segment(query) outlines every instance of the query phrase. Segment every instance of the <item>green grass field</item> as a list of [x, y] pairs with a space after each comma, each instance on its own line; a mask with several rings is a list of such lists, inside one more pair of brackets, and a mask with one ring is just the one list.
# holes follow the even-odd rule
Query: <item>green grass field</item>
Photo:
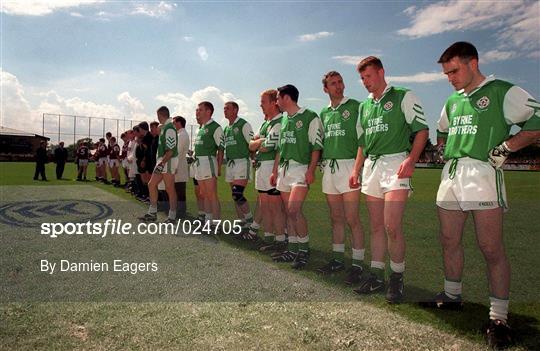
[[[0, 332], [0, 348], [123, 349], [140, 348], [177, 349], [286, 348], [289, 342], [292, 349], [459, 349], [482, 348], [482, 337], [479, 331], [488, 314], [488, 292], [484, 261], [476, 245], [472, 223], [469, 218], [464, 238], [465, 254], [464, 296], [468, 304], [462, 313], [421, 310], [415, 302], [428, 298], [441, 289], [443, 280], [441, 250], [438, 241], [438, 223], [434, 204], [440, 170], [417, 169], [413, 181], [415, 192], [407, 206], [404, 222], [407, 244], [405, 287], [406, 302], [397, 306], [388, 306], [382, 296], [360, 298], [342, 283], [344, 273], [322, 278], [314, 270], [331, 257], [330, 221], [318, 174], [316, 184], [312, 186], [304, 208], [310, 227], [311, 259], [306, 271], [294, 272], [287, 266], [273, 263], [268, 257], [229, 237], [219, 238], [218, 246], [204, 242], [201, 251], [189, 250], [189, 245], [199, 245], [197, 239], [186, 239], [180, 242], [170, 238], [146, 243], [147, 237], [117, 241], [116, 253], [152, 256], [159, 252], [164, 265], [179, 259], [185, 266], [161, 273], [153, 280], [144, 275], [133, 281], [111, 277], [98, 280], [102, 285], [90, 296], [51, 293], [51, 299], [40, 295], [45, 287], [92, 289], [96, 281], [95, 276], [84, 275], [52, 281], [44, 275], [29, 274], [26, 280], [13, 279], [16, 262], [34, 261], [43, 252], [60, 255], [67, 252], [80, 255], [88, 252], [108, 258], [111, 249], [99, 240], [85, 240], [86, 250], [78, 250], [65, 240], [45, 249], [32, 233], [21, 230], [21, 236], [8, 227], [2, 226], [2, 273], [7, 275], [2, 293]], [[540, 349], [540, 305], [538, 276], [540, 264], [538, 237], [540, 225], [540, 172], [505, 172], [510, 209], [505, 218], [505, 242], [512, 267], [510, 323], [518, 334], [520, 348]], [[47, 165], [48, 182], [33, 181], [33, 163], [0, 163], [0, 195], [3, 204], [17, 198], [13, 193], [20, 191], [19, 201], [70, 195], [74, 198], [112, 201], [115, 208], [128, 208], [127, 216], [132, 219], [144, 212], [144, 208], [121, 189], [93, 182], [75, 182], [75, 165], [66, 165], [65, 180], [54, 180], [54, 164]], [[403, 342], [381, 332], [384, 323], [375, 327], [354, 317], [355, 307], [377, 312], [411, 322], [414, 327], [404, 326], [404, 332], [413, 334], [424, 326], [432, 331], [419, 332], [418, 341]], [[191, 293], [163, 294], [158, 288], [172, 281], [182, 273], [186, 288], [193, 287]], [[233, 219], [233, 209], [227, 184], [220, 182], [219, 189], [224, 218]], [[367, 260], [369, 260], [369, 232], [365, 204], [360, 209], [366, 235]], [[275, 290], [266, 290], [266, 282], [277, 278], [288, 283]], [[129, 289], [142, 293], [145, 298], [129, 299], [122, 296]], [[195, 211], [191, 181], [188, 185], [188, 210]], [[219, 258], [214, 267], [205, 267], [200, 263], [210, 256]], [[424, 338], [437, 331], [445, 333], [428, 345]], [[252, 204], [256, 194], [251, 185], [246, 195]], [[250, 264], [235, 268], [237, 255]], [[299, 279], [299, 289], [293, 293], [286, 290]], [[197, 276], [201, 271], [209, 278], [198, 284]], [[89, 179], [93, 178], [93, 166], [89, 166]], [[350, 246], [347, 242], [346, 253], [350, 260]], [[373, 344], [359, 339], [372, 337]], [[459, 341], [446, 341], [449, 334]], [[197, 340], [198, 332], [205, 340]], [[182, 252], [182, 258], [174, 256]]]

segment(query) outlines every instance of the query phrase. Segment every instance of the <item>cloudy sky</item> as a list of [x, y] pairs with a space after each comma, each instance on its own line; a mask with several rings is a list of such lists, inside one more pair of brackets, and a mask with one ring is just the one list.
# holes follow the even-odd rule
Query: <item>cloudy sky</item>
[[[321, 76], [329, 70], [339, 70], [346, 81], [346, 95], [359, 99], [368, 96], [355, 71], [355, 64], [366, 55], [377, 55], [383, 60], [389, 83], [411, 87], [424, 103], [432, 131], [446, 97], [452, 92], [436, 61], [444, 49], [455, 41], [464, 40], [474, 43], [481, 53], [481, 71], [520, 85], [535, 97], [540, 98], [540, 1], [351, 2], [216, 1], [200, 2], [144, 1], [3, 0], [1, 10], [1, 125], [41, 133], [43, 113], [91, 116], [131, 120], [154, 119], [156, 107], [167, 105], [173, 114], [182, 114], [193, 125], [196, 102], [210, 99], [216, 106], [215, 120], [223, 124], [223, 101], [234, 100], [240, 104], [242, 114], [257, 128], [262, 120], [259, 104], [260, 91], [289, 83], [296, 85], [300, 91], [300, 105], [319, 111], [328, 103], [320, 82]], [[47, 119], [47, 134], [56, 142], [56, 119]], [[78, 133], [84, 134], [89, 128], [81, 118]], [[62, 129], [73, 130], [66, 119]]]

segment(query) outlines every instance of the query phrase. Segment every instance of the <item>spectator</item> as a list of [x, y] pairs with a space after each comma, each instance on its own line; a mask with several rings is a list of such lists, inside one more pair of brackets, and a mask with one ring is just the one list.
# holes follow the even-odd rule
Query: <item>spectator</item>
[[59, 144], [59, 146], [55, 149], [54, 153], [54, 157], [56, 165], [56, 177], [58, 180], [62, 179], [63, 174], [68, 155], [67, 151], [68, 150], [64, 148], [64, 143], [62, 140]]
[[46, 145], [46, 141], [41, 141], [39, 147], [36, 152], [35, 156], [36, 166], [35, 171], [34, 180], [38, 180], [39, 175], [41, 175], [42, 181], [47, 181], [47, 179], [45, 173], [45, 165], [48, 161], [47, 157]]

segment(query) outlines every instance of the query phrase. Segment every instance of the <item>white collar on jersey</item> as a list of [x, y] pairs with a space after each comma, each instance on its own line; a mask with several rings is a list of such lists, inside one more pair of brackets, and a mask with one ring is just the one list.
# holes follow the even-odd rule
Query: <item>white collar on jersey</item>
[[383, 98], [386, 94], [392, 87], [391, 85], [387, 84], [387, 85], [383, 92], [381, 96], [378, 100], [376, 99], [374, 99], [373, 93], [370, 93], [368, 96], [369, 99], [372, 99], [376, 101], [377, 102], [383, 99]]
[[235, 125], [241, 118], [240, 116], [237, 116], [233, 123], [229, 126], [231, 126]]
[[304, 113], [306, 109], [305, 107], [301, 107], [294, 115], [290, 116], [287, 117], [292, 118], [299, 114], [300, 114]]
[[494, 75], [489, 75], [473, 90], [469, 93], [468, 94], [464, 92], [464, 89], [459, 90], [458, 93], [463, 95], [466, 96], [470, 96], [480, 89], [480, 88], [484, 86], [490, 82], [496, 79]]
[[214, 121], [213, 118], [209, 119], [203, 126], [205, 126], [209, 124]]
[[328, 106], [328, 107], [334, 110], [336, 110], [342, 105], [348, 102], [349, 98], [345, 96], [344, 96], [340, 103], [334, 108], [335, 107], [332, 107], [331, 101]]
[[271, 121], [282, 118], [283, 114], [282, 116], [282, 113], [278, 113], [278, 114], [271, 118], [269, 121]]

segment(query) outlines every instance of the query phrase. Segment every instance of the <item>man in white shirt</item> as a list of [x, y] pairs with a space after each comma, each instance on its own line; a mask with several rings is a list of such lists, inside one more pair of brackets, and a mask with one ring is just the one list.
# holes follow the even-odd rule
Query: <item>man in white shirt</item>
[[177, 196], [178, 205], [177, 210], [177, 219], [185, 218], [186, 214], [186, 183], [189, 177], [189, 173], [187, 159], [187, 155], [190, 143], [189, 136], [186, 130], [185, 131], [186, 122], [185, 118], [181, 116], [177, 116], [173, 118], [173, 122], [178, 134], [178, 167], [175, 174], [175, 188]]

